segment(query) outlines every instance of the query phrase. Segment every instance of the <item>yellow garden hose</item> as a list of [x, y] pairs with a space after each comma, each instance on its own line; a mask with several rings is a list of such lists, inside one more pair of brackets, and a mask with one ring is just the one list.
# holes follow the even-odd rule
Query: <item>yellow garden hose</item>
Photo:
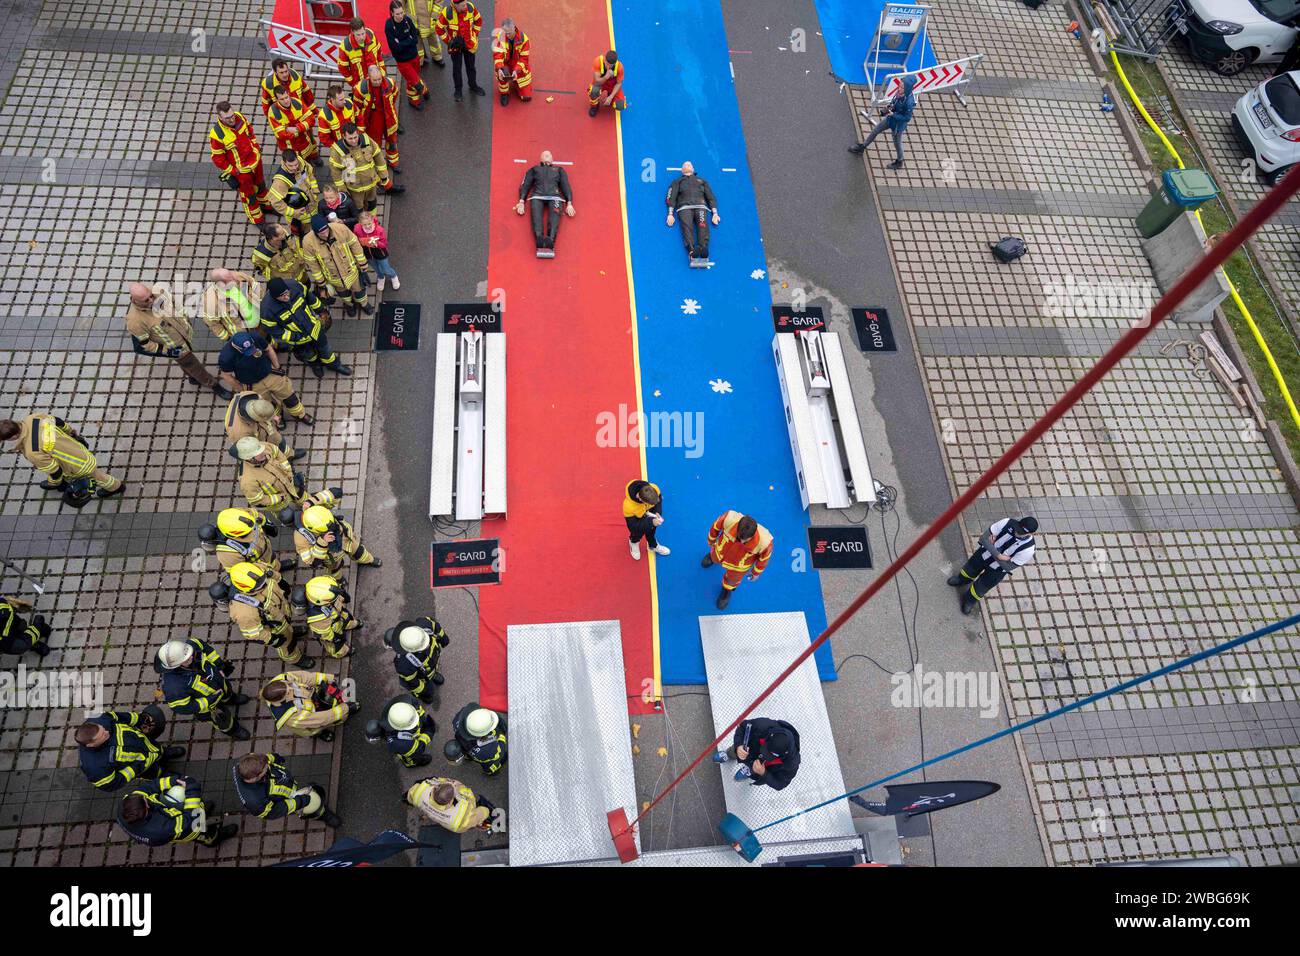
[[[1300, 430], [1300, 414], [1284, 378], [1261, 332], [1233, 282], [1225, 270], [1221, 270], [1229, 288], [1232, 300], [1245, 320], [1269, 367], [1296, 426]], [[1164, 132], [1152, 118], [1129, 81], [1115, 51], [1110, 49], [1110, 56], [1120, 80], [1135, 106], [1151, 130], [1155, 133], [1181, 169], [1186, 168], [1180, 155]], [[1201, 220], [1200, 210], [1196, 210], [1197, 219]]]

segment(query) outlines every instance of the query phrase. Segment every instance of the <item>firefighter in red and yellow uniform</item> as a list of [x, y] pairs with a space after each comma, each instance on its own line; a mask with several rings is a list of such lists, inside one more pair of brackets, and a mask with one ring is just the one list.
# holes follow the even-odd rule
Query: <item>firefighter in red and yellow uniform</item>
[[618, 111], [624, 110], [627, 105], [623, 90], [624, 78], [624, 68], [615, 51], [611, 50], [596, 57], [593, 63], [593, 77], [589, 92], [589, 116], [596, 116], [601, 106], [609, 106]]
[[263, 170], [261, 151], [256, 136], [249, 121], [226, 100], [217, 104], [217, 121], [210, 129], [210, 149], [212, 161], [220, 171], [221, 180], [231, 188], [237, 189], [249, 220], [255, 225], [260, 225], [264, 220], [263, 204], [268, 200]]
[[356, 88], [355, 103], [358, 116], [356, 123], [370, 138], [384, 147], [386, 164], [396, 174], [399, 161], [398, 136], [398, 87], [386, 74], [381, 66], [370, 66], [367, 77]]
[[715, 606], [720, 610], [725, 609], [734, 590], [748, 573], [752, 580], [757, 580], [766, 567], [772, 555], [774, 540], [770, 532], [749, 516], [729, 509], [716, 519], [708, 534], [709, 551], [701, 561], [701, 566], [706, 568], [719, 563], [726, 569], [722, 582], [722, 588]]
[[342, 85], [334, 84], [329, 87], [326, 102], [318, 112], [317, 120], [319, 145], [322, 150], [328, 150], [340, 138], [343, 125], [355, 122], [356, 112], [352, 99], [344, 90]]
[[276, 89], [275, 98], [267, 114], [268, 122], [280, 152], [293, 151], [305, 161], [314, 165], [319, 164], [316, 136], [316, 110], [291, 95], [287, 88], [281, 86]]
[[284, 85], [292, 97], [302, 102], [307, 109], [315, 107], [315, 97], [312, 89], [304, 75], [291, 67], [288, 61], [282, 58], [274, 58], [272, 62], [272, 69], [261, 82], [259, 94], [260, 104], [265, 116], [274, 101], [275, 87]]
[[338, 70], [354, 92], [367, 75], [370, 66], [383, 66], [383, 57], [381, 48], [375, 32], [367, 27], [361, 17], [354, 17], [349, 23], [349, 32], [340, 43], [337, 58]]
[[530, 68], [530, 41], [526, 34], [510, 19], [506, 19], [498, 29], [493, 31], [492, 42], [492, 54], [498, 94], [501, 106], [507, 106], [512, 87], [516, 88], [522, 102], [531, 101], [532, 74]]
[[479, 42], [483, 19], [475, 4], [466, 0], [450, 0], [438, 15], [435, 24], [435, 30], [440, 40], [446, 44], [452, 58], [454, 99], [459, 102], [462, 98], [462, 71], [472, 93], [485, 96], [485, 90], [478, 84], [475, 57]]

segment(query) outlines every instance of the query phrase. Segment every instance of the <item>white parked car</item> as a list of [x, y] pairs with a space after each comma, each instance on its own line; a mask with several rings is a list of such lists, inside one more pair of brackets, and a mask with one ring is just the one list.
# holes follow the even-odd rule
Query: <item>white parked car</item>
[[1279, 62], [1296, 39], [1300, 16], [1300, 0], [1176, 0], [1170, 10], [1180, 31], [1184, 33], [1194, 56], [1210, 65], [1223, 76], [1235, 75], [1253, 63], [1267, 64]]
[[1264, 81], [1239, 99], [1232, 112], [1232, 125], [1241, 145], [1253, 159], [1269, 185], [1275, 184], [1287, 170], [1300, 161], [1300, 69]]

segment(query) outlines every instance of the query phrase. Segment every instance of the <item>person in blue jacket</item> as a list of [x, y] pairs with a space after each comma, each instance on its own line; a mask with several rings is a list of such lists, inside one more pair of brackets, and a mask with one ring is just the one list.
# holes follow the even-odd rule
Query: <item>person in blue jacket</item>
[[848, 148], [851, 153], [862, 154], [880, 133], [887, 129], [891, 130], [897, 159], [886, 167], [894, 171], [904, 166], [902, 139], [906, 129], [912, 119], [916, 104], [916, 96], [912, 93], [917, 80], [910, 76], [904, 78], [899, 92], [890, 100], [883, 117], [863, 141]]

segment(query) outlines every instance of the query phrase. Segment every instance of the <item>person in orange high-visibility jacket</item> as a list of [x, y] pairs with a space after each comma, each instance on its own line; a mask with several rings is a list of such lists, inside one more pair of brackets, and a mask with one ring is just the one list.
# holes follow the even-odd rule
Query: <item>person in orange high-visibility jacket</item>
[[340, 137], [343, 126], [356, 121], [356, 110], [352, 99], [340, 84], [329, 85], [326, 101], [318, 112], [318, 137], [321, 150], [329, 150]]
[[493, 31], [492, 51], [497, 90], [501, 105], [507, 107], [512, 86], [517, 89], [521, 101], [528, 103], [531, 99], [532, 74], [530, 68], [530, 41], [526, 34], [510, 19], [506, 19], [499, 28]]
[[755, 581], [764, 571], [773, 553], [774, 539], [770, 532], [751, 517], [729, 509], [716, 519], [708, 533], [709, 551], [701, 561], [701, 566], [706, 568], [719, 563], [725, 570], [716, 606], [720, 610], [725, 609], [734, 590], [747, 574]]
[[477, 95], [486, 95], [486, 91], [478, 85], [475, 56], [482, 27], [482, 16], [476, 5], [468, 0], [453, 0], [446, 4], [436, 19], [434, 28], [440, 40], [445, 43], [452, 56], [454, 99], [460, 102], [463, 98], [462, 69], [471, 92]]
[[383, 65], [383, 57], [381, 48], [375, 32], [368, 28], [360, 17], [354, 17], [349, 24], [350, 31], [340, 43], [337, 58], [337, 65], [341, 74], [355, 93], [357, 88], [366, 77], [370, 65]]
[[384, 146], [386, 165], [396, 173], [400, 157], [398, 146], [398, 87], [386, 74], [381, 66], [371, 66], [367, 78], [357, 87], [355, 98], [357, 114], [356, 124], [369, 135], [372, 140]]
[[627, 105], [623, 90], [624, 76], [624, 68], [615, 51], [611, 50], [602, 55], [598, 55], [593, 62], [593, 76], [589, 92], [589, 116], [596, 116], [601, 106], [609, 106], [618, 111], [624, 110]]
[[282, 58], [274, 58], [272, 62], [272, 70], [261, 80], [259, 98], [264, 115], [268, 113], [271, 105], [274, 101], [274, 91], [277, 86], [283, 86], [287, 88], [291, 96], [301, 101], [305, 107], [310, 109], [316, 105], [314, 92], [303, 74], [292, 68], [288, 61]]
[[316, 110], [293, 97], [285, 86], [276, 88], [275, 99], [267, 114], [269, 126], [276, 138], [279, 151], [291, 150], [308, 163], [319, 165], [318, 151], [315, 132], [316, 122]]
[[217, 118], [209, 133], [211, 159], [220, 172], [220, 179], [231, 188], [237, 189], [249, 220], [256, 226], [264, 222], [264, 205], [268, 200], [260, 148], [254, 131], [249, 121], [226, 100], [216, 106]]

